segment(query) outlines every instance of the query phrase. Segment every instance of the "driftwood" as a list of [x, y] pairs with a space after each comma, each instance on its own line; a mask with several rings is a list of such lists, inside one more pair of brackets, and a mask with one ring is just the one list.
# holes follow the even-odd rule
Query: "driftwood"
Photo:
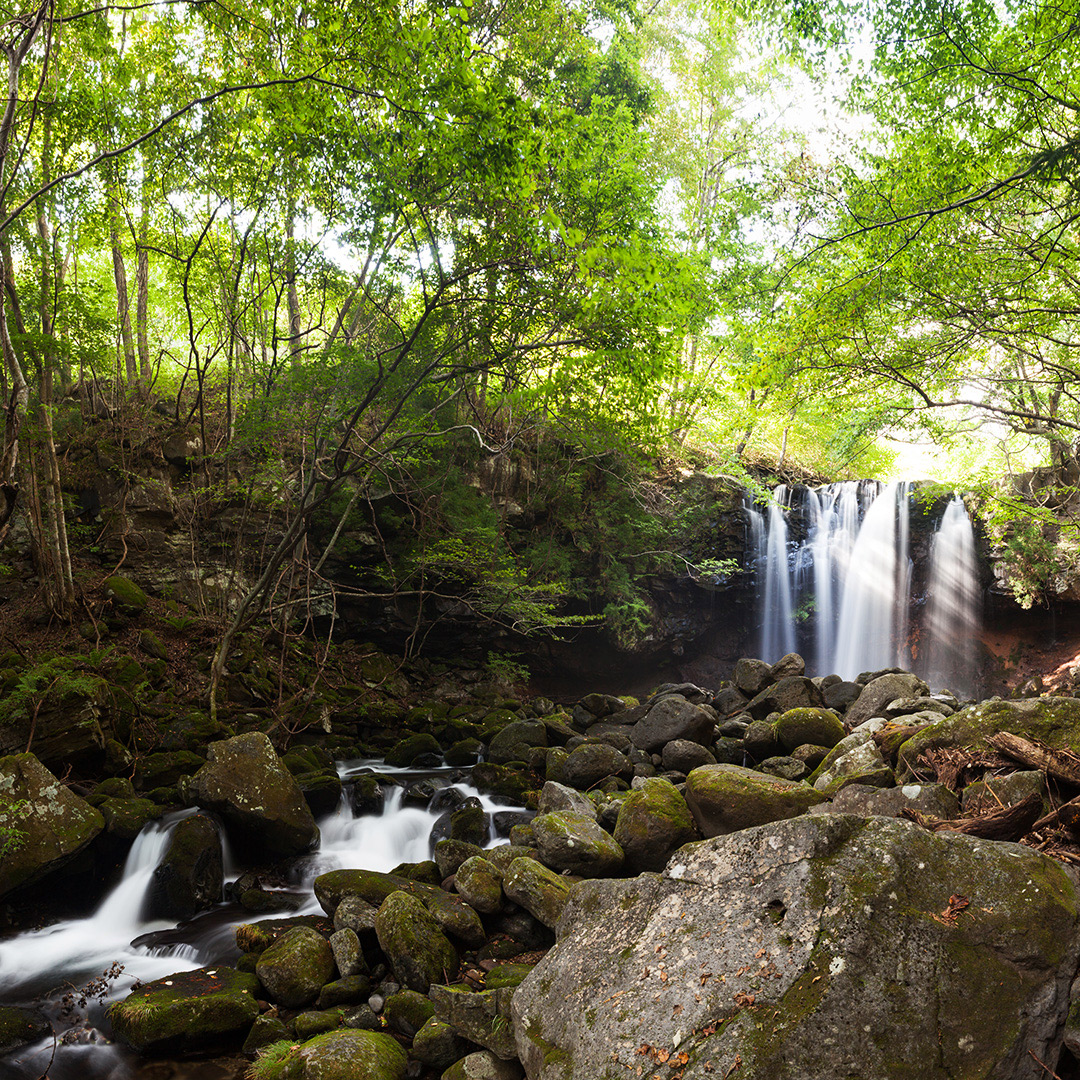
[[1048, 828], [1064, 825], [1075, 832], [1074, 823], [1080, 820], [1080, 795], [1036, 821], [1032, 827], [1032, 831], [1038, 831]]
[[939, 819], [910, 810], [903, 810], [902, 814], [933, 832], [956, 832], [991, 840], [1017, 840], [1029, 832], [1035, 823], [1042, 805], [1041, 796], [1032, 793], [1019, 802], [984, 815], [953, 819]]
[[986, 739], [993, 747], [1009, 757], [1060, 780], [1080, 785], [1080, 756], [1068, 750], [1052, 750], [1031, 741], [1007, 732], [1000, 732]]

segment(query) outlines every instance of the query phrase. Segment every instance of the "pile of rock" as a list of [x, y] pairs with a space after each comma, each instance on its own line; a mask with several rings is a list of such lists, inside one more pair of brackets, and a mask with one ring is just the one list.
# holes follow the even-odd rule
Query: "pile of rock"
[[[534, 702], [486, 733], [471, 779], [482, 789], [525, 797], [533, 812], [511, 816], [510, 843], [486, 849], [489, 825], [480, 806], [448, 804], [431, 861], [400, 866], [391, 874], [342, 869], [317, 878], [314, 889], [326, 916], [262, 921], [239, 928], [240, 961], [146, 985], [110, 1011], [116, 1035], [148, 1054], [186, 1052], [224, 1045], [259, 1053], [256, 1070], [264, 1078], [395, 1080], [410, 1077], [588, 1080], [632, 1074], [686, 1080], [734, 1074], [746, 1078], [1042, 1077], [1080, 1049], [1080, 1007], [1070, 995], [1080, 962], [1080, 899], [1072, 869], [1027, 847], [925, 829], [911, 817], [940, 822], [1049, 791], [1041, 772], [996, 770], [962, 789], [935, 781], [934, 756], [960, 747], [987, 751], [991, 735], [1007, 729], [1054, 747], [1080, 747], [1080, 700], [1063, 697], [961, 705], [904, 671], [873, 672], [852, 681], [807, 678], [799, 656], [773, 664], [740, 660], [731, 685], [715, 693], [687, 684], [661, 686], [646, 702], [592, 693], [565, 712]], [[246, 735], [209, 747], [207, 764], [180, 786], [190, 801], [219, 815], [225, 830], [272, 858], [306, 851], [317, 837], [304, 792], [262, 735]], [[369, 777], [349, 793], [355, 807], [378, 812], [385, 778]], [[413, 735], [391, 752], [402, 763], [439, 752], [439, 742]]]

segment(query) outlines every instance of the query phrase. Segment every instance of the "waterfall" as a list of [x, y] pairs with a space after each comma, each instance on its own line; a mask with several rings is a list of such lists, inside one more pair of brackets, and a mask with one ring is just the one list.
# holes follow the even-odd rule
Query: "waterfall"
[[788, 492], [782, 484], [774, 493], [769, 505], [769, 515], [766, 536], [766, 557], [763, 597], [763, 612], [761, 646], [762, 655], [778, 657], [795, 650], [795, 637], [791, 577], [787, 538], [788, 532], [784, 511]]
[[946, 685], [965, 697], [974, 694], [977, 686], [974, 640], [980, 614], [974, 532], [962, 499], [954, 497], [947, 508], [932, 544], [928, 586], [928, 600], [925, 630], [925, 656], [920, 665], [934, 682]]
[[748, 562], [754, 567], [760, 604], [760, 657], [772, 663], [787, 651], [801, 651], [812, 673], [853, 679], [862, 672], [897, 666], [916, 669], [940, 685], [948, 685], [961, 694], [969, 694], [978, 621], [976, 567], [972, 526], [960, 499], [952, 500], [934, 542], [926, 623], [921, 632], [923, 647], [914, 651], [910, 642], [921, 635], [911, 618], [915, 571], [911, 557], [910, 484], [902, 482], [849, 481], [812, 489], [777, 488], [764, 513], [748, 507]]

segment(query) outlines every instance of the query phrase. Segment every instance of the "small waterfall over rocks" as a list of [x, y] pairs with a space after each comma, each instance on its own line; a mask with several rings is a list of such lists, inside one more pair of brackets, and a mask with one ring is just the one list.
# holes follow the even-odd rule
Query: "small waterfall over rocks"
[[912, 670], [937, 685], [948, 686], [963, 697], [977, 691], [976, 644], [980, 618], [980, 593], [974, 531], [962, 499], [953, 497], [934, 533], [927, 565], [916, 565], [911, 552], [913, 488], [908, 482], [881, 483], [865, 480], [830, 484], [817, 489], [779, 486], [765, 507], [747, 501], [747, 561], [757, 582], [759, 627], [758, 652], [762, 659], [773, 663], [787, 652], [800, 651], [815, 675], [836, 673], [849, 680], [863, 672], [898, 666]]

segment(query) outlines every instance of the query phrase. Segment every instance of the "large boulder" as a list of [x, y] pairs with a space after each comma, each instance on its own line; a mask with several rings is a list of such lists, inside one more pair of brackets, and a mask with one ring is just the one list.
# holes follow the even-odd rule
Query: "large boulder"
[[706, 837], [713, 837], [801, 814], [826, 798], [806, 783], [787, 780], [740, 766], [722, 764], [698, 768], [688, 776], [685, 789], [685, 800], [702, 834]]
[[624, 861], [623, 851], [611, 836], [593, 819], [568, 811], [540, 815], [531, 822], [542, 862], [559, 871], [566, 871], [588, 877], [602, 877], [618, 872]]
[[502, 1059], [514, 1059], [516, 1050], [514, 1034], [510, 1022], [511, 1003], [517, 987], [513, 986], [500, 987], [474, 992], [466, 986], [433, 985], [430, 996], [435, 1008], [436, 1018], [452, 1026], [464, 1039], [484, 1047]]
[[238, 1044], [259, 1013], [259, 982], [255, 975], [218, 966], [174, 974], [144, 985], [110, 1007], [108, 1015], [116, 1038], [143, 1053], [155, 1055], [177, 1052], [186, 1053], [214, 1047], [235, 1040]]
[[845, 725], [850, 730], [857, 727], [868, 719], [886, 716], [890, 704], [897, 699], [923, 696], [929, 693], [928, 685], [913, 674], [905, 672], [894, 672], [881, 675], [867, 683], [857, 698], [847, 709], [844, 715]]
[[547, 729], [543, 723], [537, 720], [512, 722], [495, 734], [489, 745], [487, 756], [489, 761], [499, 764], [506, 764], [512, 761], [528, 762], [530, 750], [539, 747], [547, 747], [548, 743]]
[[686, 801], [671, 782], [662, 778], [646, 778], [629, 794], [620, 807], [613, 835], [615, 840], [623, 850], [628, 866], [637, 871], [663, 869], [670, 855], [683, 844], [700, 838], [700, 834]]
[[784, 751], [789, 754], [797, 748], [807, 744], [832, 748], [845, 736], [844, 726], [836, 714], [829, 710], [807, 707], [791, 709], [780, 715], [775, 724], [775, 734]]
[[210, 744], [207, 763], [191, 778], [187, 793], [199, 806], [219, 813], [231, 841], [252, 858], [279, 859], [303, 854], [318, 844], [319, 831], [300, 787], [279, 758], [265, 733], [253, 732]]
[[301, 925], [289, 930], [261, 953], [256, 964], [256, 974], [270, 996], [274, 1001], [289, 1008], [295, 1008], [314, 1002], [323, 986], [335, 977], [335, 962], [333, 952], [327, 940], [313, 928]]
[[685, 739], [708, 746], [712, 744], [715, 733], [715, 718], [712, 712], [677, 695], [661, 698], [631, 729], [631, 738], [635, 747], [650, 752], [659, 751], [667, 742], [677, 739]]
[[67, 788], [30, 753], [0, 757], [0, 897], [39, 880], [49, 872], [62, 866], [90, 843], [104, 828], [104, 819], [101, 813]]
[[589, 790], [610, 776], [621, 777], [625, 779], [633, 775], [633, 765], [625, 755], [613, 747], [604, 743], [587, 743], [576, 747], [571, 751], [562, 766], [561, 774], [565, 784], [581, 791]]
[[900, 747], [898, 771], [906, 778], [926, 773], [926, 768], [919, 765], [920, 756], [930, 751], [944, 748], [965, 747], [977, 750], [989, 749], [987, 737], [1003, 731], [1041, 742], [1054, 749], [1080, 746], [1080, 699], [1068, 697], [1042, 697], [1016, 701], [990, 700], [969, 706], [921, 729]]
[[530, 1080], [582, 1080], [677, 1069], [688, 1077], [737, 1075], [740, 1080], [872, 1080], [978, 1078], [986, 1080], [1037, 1080], [1056, 1066], [1080, 949], [1080, 910], [1075, 882], [1066, 867], [1029, 849], [955, 834], [932, 834], [907, 821], [839, 815], [806, 815], [687, 847], [662, 875], [576, 884], [559, 926], [559, 941], [517, 989], [512, 1008], [517, 1049]]
[[221, 901], [223, 886], [223, 863], [221, 837], [216, 823], [206, 815], [197, 814], [179, 821], [174, 828], [164, 855], [153, 872], [145, 903], [147, 916], [175, 921], [185, 920]]
[[379, 909], [374, 922], [379, 944], [399, 982], [411, 989], [426, 994], [434, 982], [447, 983], [456, 976], [459, 962], [456, 950], [419, 899], [401, 891], [390, 894]]
[[806, 676], [792, 676], [782, 678], [765, 688], [747, 704], [746, 710], [755, 720], [762, 720], [771, 714], [777, 712], [782, 713], [791, 709], [807, 707], [814, 708], [823, 707], [824, 701], [820, 688]]

